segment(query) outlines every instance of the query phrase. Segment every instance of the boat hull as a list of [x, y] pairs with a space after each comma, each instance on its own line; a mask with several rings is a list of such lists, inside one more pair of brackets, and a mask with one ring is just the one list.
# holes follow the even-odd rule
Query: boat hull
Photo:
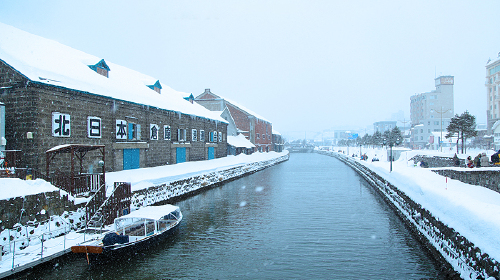
[[97, 265], [106, 263], [110, 261], [122, 258], [127, 258], [140, 252], [146, 250], [159, 243], [164, 241], [169, 236], [176, 232], [179, 229], [180, 222], [171, 228], [159, 234], [153, 235], [137, 241], [121, 244], [117, 244], [109, 246], [102, 246], [84, 245], [74, 246], [71, 248], [73, 253], [79, 253], [83, 258], [87, 258], [89, 265]]

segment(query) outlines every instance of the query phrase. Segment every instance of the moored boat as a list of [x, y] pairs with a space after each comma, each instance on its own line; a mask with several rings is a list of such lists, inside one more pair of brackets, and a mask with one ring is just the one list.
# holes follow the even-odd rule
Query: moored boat
[[160, 206], [150, 206], [141, 208], [127, 215], [114, 219], [114, 231], [103, 233], [100, 238], [81, 243], [71, 247], [73, 253], [85, 254], [89, 263], [99, 259], [104, 260], [133, 253], [147, 247], [165, 237], [178, 227], [182, 219], [182, 214], [178, 206], [171, 205], [164, 205]]

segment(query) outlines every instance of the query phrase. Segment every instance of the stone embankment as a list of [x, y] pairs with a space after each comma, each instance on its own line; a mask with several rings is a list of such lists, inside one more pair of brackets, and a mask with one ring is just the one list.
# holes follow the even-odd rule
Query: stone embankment
[[174, 201], [185, 197], [193, 195], [201, 191], [218, 186], [223, 183], [251, 174], [287, 160], [289, 159], [289, 155], [287, 152], [286, 154], [277, 158], [265, 161], [251, 163], [223, 170], [213, 172], [185, 179], [163, 184], [134, 192], [131, 199], [131, 207], [136, 208], [162, 203]]
[[463, 236], [437, 219], [433, 214], [414, 201], [392, 184], [364, 165], [351, 158], [344, 155], [332, 152], [319, 152], [322, 154], [332, 156], [340, 160], [351, 167], [361, 175], [374, 189], [378, 191], [414, 234], [418, 238], [441, 265], [443, 272], [447, 273], [449, 278], [454, 279], [458, 279], [461, 277], [472, 279], [484, 279], [491, 277], [500, 278], [499, 269], [499, 263], [491, 258]]

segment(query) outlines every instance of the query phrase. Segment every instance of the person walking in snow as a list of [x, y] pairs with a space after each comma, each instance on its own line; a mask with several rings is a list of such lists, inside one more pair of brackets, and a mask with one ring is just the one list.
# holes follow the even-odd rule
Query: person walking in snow
[[481, 162], [481, 167], [488, 167], [489, 165], [489, 161], [488, 157], [487, 157], [485, 152], [484, 151], [481, 155], [481, 159], [480, 164]]

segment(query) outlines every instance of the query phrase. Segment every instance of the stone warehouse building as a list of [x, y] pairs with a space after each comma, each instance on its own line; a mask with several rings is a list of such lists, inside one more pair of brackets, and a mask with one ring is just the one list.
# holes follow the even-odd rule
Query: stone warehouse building
[[261, 152], [268, 152], [273, 150], [272, 139], [272, 123], [262, 117], [240, 105], [219, 96], [211, 92], [209, 88], [204, 90], [206, 91], [199, 95], [195, 98], [195, 102], [212, 111], [223, 111], [227, 109], [229, 112], [236, 125], [237, 133], [243, 134], [251, 143], [255, 145], [257, 150]]
[[[44, 38], [33, 35], [0, 23], [0, 100], [5, 104], [7, 149], [22, 150], [24, 166], [32, 167], [41, 172], [45, 171], [45, 152], [52, 147], [65, 144], [105, 145], [105, 165], [107, 171], [112, 171], [155, 166], [223, 157], [227, 155], [227, 122], [219, 116], [197, 104], [184, 100], [182, 94], [162, 84], [156, 79]], [[97, 168], [95, 157], [86, 163]]]

